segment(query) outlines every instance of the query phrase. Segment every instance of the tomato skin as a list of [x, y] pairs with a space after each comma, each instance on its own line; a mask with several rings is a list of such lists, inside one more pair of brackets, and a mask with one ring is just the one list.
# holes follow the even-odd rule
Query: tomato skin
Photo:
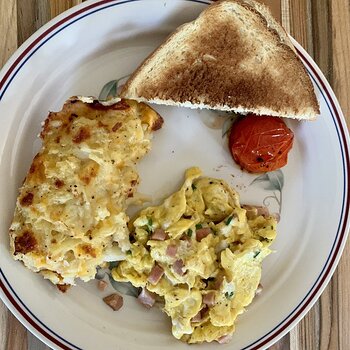
[[292, 147], [294, 136], [293, 132], [289, 129], [281, 118], [269, 116], [258, 116], [251, 113], [235, 122], [231, 129], [229, 140], [229, 147], [234, 160], [243, 168], [249, 172], [256, 173], [266, 172], [276, 170], [286, 165], [288, 158], [288, 153]]

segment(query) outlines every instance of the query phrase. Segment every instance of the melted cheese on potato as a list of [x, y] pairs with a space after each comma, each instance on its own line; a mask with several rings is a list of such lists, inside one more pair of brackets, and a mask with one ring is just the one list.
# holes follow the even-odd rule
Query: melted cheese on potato
[[85, 281], [95, 278], [96, 267], [107, 261], [121, 260], [130, 248], [129, 235], [127, 225], [129, 218], [125, 213], [127, 197], [132, 197], [139, 180], [134, 164], [150, 150], [151, 131], [161, 127], [162, 119], [158, 114], [145, 104], [129, 100], [117, 100], [104, 104], [92, 99], [71, 98], [65, 104], [61, 112], [50, 113], [44, 124], [41, 134], [42, 148], [33, 161], [18, 197], [13, 222], [10, 229], [11, 250], [15, 259], [23, 261], [25, 266], [49, 279], [55, 284], [74, 284], [77, 277]]
[[[254, 215], [247, 216], [246, 210], [240, 206], [238, 194], [223, 181], [211, 178], [200, 178], [201, 172], [198, 168], [191, 168], [186, 173], [185, 183], [180, 190], [166, 199], [161, 206], [145, 208], [134, 221], [132, 235], [135, 241], [131, 246], [129, 254], [112, 272], [113, 278], [118, 281], [129, 281], [135, 286], [144, 288], [164, 298], [164, 311], [172, 318], [172, 333], [177, 338], [190, 343], [211, 342], [234, 333], [236, 319], [253, 300], [261, 277], [261, 262], [271, 252], [269, 247], [276, 236], [276, 222], [274, 218]], [[165, 272], [157, 283], [151, 280], [152, 268], [157, 265]], [[151, 238], [156, 230], [163, 230], [166, 234], [164, 241]]]

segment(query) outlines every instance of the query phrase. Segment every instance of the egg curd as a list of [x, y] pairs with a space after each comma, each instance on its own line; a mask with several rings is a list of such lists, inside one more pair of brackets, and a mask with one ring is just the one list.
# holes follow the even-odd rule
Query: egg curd
[[171, 318], [173, 336], [188, 343], [212, 342], [210, 341], [226, 342], [234, 332], [236, 319], [252, 301], [256, 293], [261, 276], [261, 264], [264, 258], [272, 252], [269, 248], [276, 236], [276, 221], [274, 217], [249, 213], [240, 205], [239, 195], [223, 181], [214, 178], [202, 177], [200, 169], [196, 167], [186, 170], [185, 181], [181, 189], [166, 199], [162, 205], [144, 209], [134, 221], [131, 228], [131, 245], [125, 260], [112, 270], [112, 276], [117, 281], [131, 282], [134, 286], [142, 288], [144, 293], [157, 296], [164, 304], [163, 310]]

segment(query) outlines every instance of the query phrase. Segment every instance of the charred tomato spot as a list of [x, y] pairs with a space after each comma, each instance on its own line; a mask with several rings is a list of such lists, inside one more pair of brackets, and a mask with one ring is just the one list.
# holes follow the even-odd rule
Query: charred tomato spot
[[73, 136], [73, 142], [78, 144], [90, 138], [90, 132], [88, 128], [84, 127], [80, 127], [79, 131]]
[[130, 108], [129, 104], [124, 100], [123, 99], [110, 107], [112, 107], [112, 109], [117, 110], [125, 110]]
[[81, 246], [82, 251], [86, 254], [92, 256], [94, 258], [96, 258], [96, 252], [94, 248], [93, 249], [91, 245], [85, 245]]
[[73, 119], [78, 117], [78, 115], [74, 113], [73, 113], [69, 116], [69, 120], [70, 122], [74, 120]]
[[57, 288], [63, 293], [65, 293], [70, 287], [70, 285], [66, 284], [57, 284]]
[[28, 231], [26, 231], [20, 236], [15, 238], [15, 243], [14, 241], [15, 247], [15, 255], [19, 253], [26, 254], [30, 252], [34, 251], [37, 245], [37, 242], [32, 232]]
[[23, 206], [29, 206], [33, 203], [34, 195], [34, 194], [30, 192], [28, 193], [20, 200], [20, 204]]
[[60, 187], [64, 186], [64, 182], [62, 180], [58, 179], [55, 181], [55, 186], [58, 188], [62, 188]]
[[164, 120], [158, 113], [158, 117], [154, 124], [152, 126], [152, 131], [154, 131], [159, 130], [162, 126], [164, 122]]
[[119, 128], [123, 125], [122, 124], [121, 122], [117, 122], [112, 128], [112, 131], [115, 132], [119, 129], [121, 129]]

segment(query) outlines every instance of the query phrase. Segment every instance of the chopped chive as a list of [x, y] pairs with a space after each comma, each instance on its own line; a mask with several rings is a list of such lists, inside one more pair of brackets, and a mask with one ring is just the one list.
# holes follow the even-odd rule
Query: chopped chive
[[131, 252], [133, 251], [130, 250], [126, 251], [127, 256], [128, 255], [131, 255], [133, 253]]
[[225, 296], [227, 299], [231, 299], [233, 297], [234, 293], [235, 292], [232, 292], [228, 293], [230, 292], [225, 292]]
[[193, 184], [191, 185], [192, 189], [192, 190], [196, 190], [196, 188], [195, 184]]
[[152, 226], [153, 224], [152, 218], [148, 218], [148, 226]]
[[228, 225], [230, 224], [233, 218], [233, 216], [231, 216], [226, 220], [225, 224]]
[[196, 230], [201, 229], [202, 228], [202, 224], [196, 224], [195, 228], [196, 226]]
[[189, 229], [187, 232], [187, 236], [190, 237], [192, 237], [192, 233], [193, 233], [192, 229]]
[[118, 266], [119, 262], [117, 261], [113, 262], [110, 262], [109, 265], [109, 269], [111, 270], [116, 267]]
[[260, 253], [260, 251], [256, 251], [258, 252], [255, 252], [253, 258], [256, 258]]

